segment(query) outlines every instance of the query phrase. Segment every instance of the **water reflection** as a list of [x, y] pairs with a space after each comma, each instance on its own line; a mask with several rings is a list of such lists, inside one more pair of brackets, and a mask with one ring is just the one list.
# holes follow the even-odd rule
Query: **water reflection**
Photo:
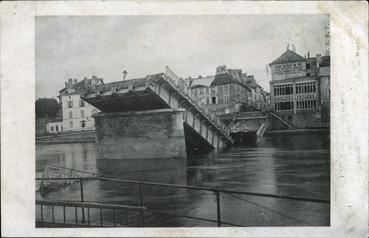
[[[330, 167], [329, 134], [301, 134], [299, 135], [282, 135], [262, 138], [254, 148], [233, 148], [224, 153], [213, 153], [203, 156], [192, 156], [185, 159], [100, 160], [94, 144], [55, 145], [37, 146], [37, 171], [41, 171], [46, 163], [94, 172], [98, 172], [101, 176], [144, 181], [217, 187], [235, 190], [289, 195], [293, 196], [329, 199], [330, 195]], [[290, 226], [329, 225], [329, 205], [259, 197], [222, 195], [221, 212], [223, 221], [248, 226]], [[215, 196], [211, 192], [172, 188], [167, 188], [145, 185], [143, 189], [144, 203], [146, 207], [216, 220], [216, 209]], [[103, 181], [85, 183], [85, 199], [126, 204], [139, 204], [139, 187], [135, 185]], [[162, 215], [146, 214], [147, 226], [216, 226], [216, 223]], [[47, 199], [79, 199], [79, 192], [78, 187], [72, 187], [62, 191], [58, 191], [48, 195]]]

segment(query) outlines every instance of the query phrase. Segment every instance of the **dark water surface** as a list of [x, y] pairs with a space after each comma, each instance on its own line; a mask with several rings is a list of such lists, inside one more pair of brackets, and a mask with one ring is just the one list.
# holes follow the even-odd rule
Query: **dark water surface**
[[[330, 151], [328, 134], [298, 134], [263, 137], [254, 148], [232, 148], [228, 151], [223, 153], [214, 153], [204, 156], [192, 156], [185, 159], [108, 160], [99, 160], [95, 144], [86, 143], [82, 144], [36, 145], [36, 162], [37, 176], [41, 178], [41, 173], [46, 164], [50, 164], [98, 173], [100, 176], [135, 180], [199, 186], [215, 187], [233, 190], [264, 193], [323, 199], [330, 199]], [[316, 203], [243, 195], [221, 194], [221, 221], [244, 226], [325, 226], [330, 224], [330, 209], [329, 204]], [[216, 220], [216, 201], [215, 196], [212, 192], [173, 188], [167, 188], [145, 185], [143, 189], [145, 206], [149, 208], [203, 218]], [[106, 181], [91, 181], [84, 184], [84, 196], [86, 201], [100, 201], [131, 205], [139, 205], [139, 191], [138, 186]], [[154, 214], [147, 212], [145, 216], [145, 225], [166, 227], [181, 226], [217, 226], [214, 222], [203, 221], [180, 217]], [[73, 200], [80, 200], [80, 193], [79, 186], [75, 185], [43, 196], [37, 194], [38, 199]]]

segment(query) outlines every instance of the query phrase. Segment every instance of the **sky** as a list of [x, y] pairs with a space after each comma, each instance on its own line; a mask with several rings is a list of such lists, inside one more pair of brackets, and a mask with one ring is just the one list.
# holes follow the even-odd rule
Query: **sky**
[[46, 16], [36, 17], [36, 98], [45, 97], [56, 97], [58, 91], [64, 88], [64, 82], [71, 78], [81, 80], [85, 77], [89, 78], [93, 75], [103, 78], [105, 83], [122, 80], [124, 69], [128, 72], [127, 79], [145, 77], [146, 75], [164, 72], [165, 66], [169, 66], [180, 78], [191, 77], [214, 75], [216, 67], [224, 64], [233, 69], [240, 69], [248, 74], [253, 74], [260, 85], [269, 91], [269, 83], [266, 71], [266, 65], [270, 63], [284, 52], [288, 44], [295, 45], [297, 53], [303, 56], [309, 52], [311, 56], [325, 53], [325, 27], [329, 22], [329, 17], [325, 15], [199, 15], [187, 15], [185, 16]]

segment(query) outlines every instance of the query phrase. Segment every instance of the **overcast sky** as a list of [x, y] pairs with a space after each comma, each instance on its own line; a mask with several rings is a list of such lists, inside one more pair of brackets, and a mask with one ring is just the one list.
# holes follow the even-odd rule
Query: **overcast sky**
[[250, 15], [230, 16], [218, 15], [216, 16], [117, 16], [71, 17], [61, 16], [36, 18], [36, 97], [55, 97], [58, 91], [64, 87], [64, 82], [69, 78], [81, 80], [86, 76], [90, 77], [94, 75], [101, 77], [107, 82], [122, 80], [122, 73], [124, 69], [128, 72], [127, 79], [143, 77], [150, 74], [163, 72], [166, 64], [180, 77], [193, 77], [211, 75], [215, 74], [215, 69], [218, 65], [225, 64], [229, 68], [240, 68], [249, 74], [254, 74], [258, 83], [269, 92], [269, 85], [265, 69], [265, 65], [271, 62], [285, 51], [288, 43], [295, 44], [298, 53], [303, 56], [309, 51], [311, 56], [317, 53], [325, 54], [324, 26], [330, 21], [327, 15]]

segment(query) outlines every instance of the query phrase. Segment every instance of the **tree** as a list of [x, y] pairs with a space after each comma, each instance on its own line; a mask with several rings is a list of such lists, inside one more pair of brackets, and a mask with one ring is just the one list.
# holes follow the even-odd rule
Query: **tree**
[[58, 111], [58, 103], [56, 99], [52, 98], [39, 98], [41, 99], [37, 99], [35, 104], [36, 116], [37, 118], [46, 117], [51, 118], [55, 117]]

